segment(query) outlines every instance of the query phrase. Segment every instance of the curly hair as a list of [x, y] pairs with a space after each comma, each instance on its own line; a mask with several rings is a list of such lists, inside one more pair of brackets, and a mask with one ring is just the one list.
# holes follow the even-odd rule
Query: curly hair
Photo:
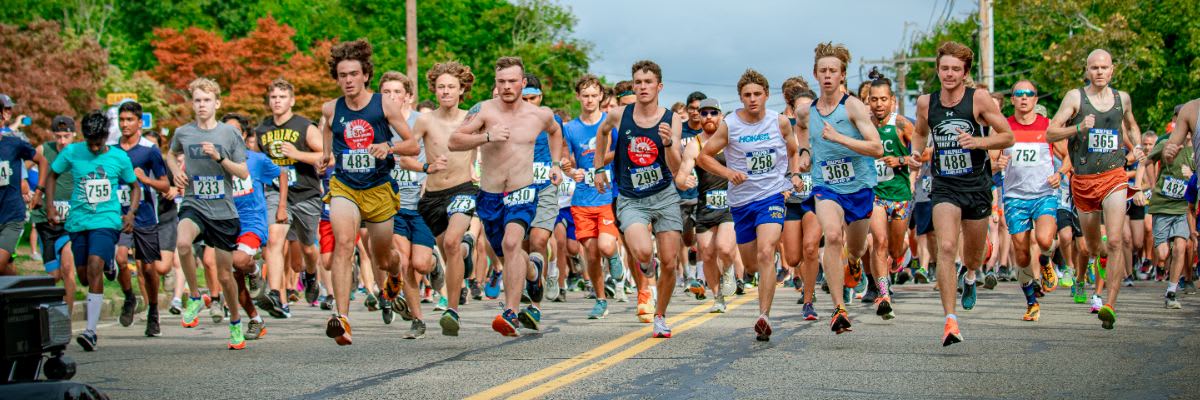
[[338, 78], [337, 67], [340, 62], [345, 61], [359, 61], [362, 71], [367, 78], [366, 83], [369, 87], [373, 72], [373, 64], [371, 60], [372, 52], [372, 47], [366, 39], [360, 39], [352, 41], [339, 43], [331, 49], [328, 65], [331, 77], [336, 80]]
[[973, 50], [966, 46], [957, 42], [951, 41], [944, 42], [938, 49], [937, 52], [936, 64], [940, 66], [940, 61], [943, 56], [950, 56], [956, 58], [964, 63], [964, 71], [971, 72], [972, 62], [974, 55]]
[[109, 134], [110, 120], [104, 112], [98, 110], [88, 113], [82, 120], [81, 125], [84, 138], [89, 141], [102, 140], [106, 140]]
[[474, 75], [469, 67], [455, 61], [449, 61], [447, 62], [435, 64], [426, 74], [426, 79], [430, 90], [436, 92], [436, 80], [443, 75], [449, 75], [457, 79], [464, 92], [460, 97], [460, 101], [469, 93], [475, 79]]
[[821, 59], [827, 57], [833, 57], [841, 61], [841, 72], [844, 74], [851, 59], [851, 54], [844, 44], [839, 43], [834, 45], [832, 42], [826, 42], [822, 43], [819, 43], [814, 50], [814, 72], [816, 69], [816, 63]]
[[756, 84], [762, 87], [764, 91], [769, 91], [769, 85], [766, 77], [757, 71], [752, 69], [747, 69], [740, 78], [738, 82], [737, 87], [739, 94], [746, 85], [751, 84]]
[[574, 88], [577, 95], [584, 89], [588, 87], [594, 86], [598, 89], [603, 93], [603, 86], [600, 81], [595, 75], [591, 74], [584, 74], [577, 79], [574, 84]]
[[633, 63], [631, 70], [631, 75], [639, 72], [646, 71], [654, 74], [659, 84], [662, 83], [662, 74], [660, 66], [654, 62], [649, 60], [641, 60]]

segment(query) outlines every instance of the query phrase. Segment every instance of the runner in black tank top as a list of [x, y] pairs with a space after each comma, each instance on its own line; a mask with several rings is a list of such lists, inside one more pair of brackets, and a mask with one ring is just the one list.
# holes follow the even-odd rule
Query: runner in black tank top
[[[715, 133], [723, 118], [718, 100], [709, 98], [699, 102], [702, 132], [698, 134], [686, 145], [680, 171], [694, 170], [696, 174], [695, 186], [690, 187], [698, 193], [698, 202], [695, 208], [696, 245], [703, 268], [707, 288], [711, 291], [715, 301], [709, 312], [716, 313], [723, 313], [727, 310], [726, 297], [733, 294], [733, 261], [736, 254], [734, 225], [731, 211], [727, 202], [727, 192], [728, 182], [725, 177], [696, 166], [696, 160], [702, 151], [709, 137]], [[688, 175], [679, 174], [675, 180], [677, 187], [682, 190], [687, 188]], [[720, 165], [725, 165], [725, 155], [723, 151], [714, 157]], [[693, 287], [689, 284], [689, 290], [700, 289], [697, 298], [704, 293], [704, 286]], [[723, 280], [729, 283], [722, 286]]]
[[[965, 310], [974, 308], [976, 297], [975, 272], [982, 266], [987, 245], [988, 217], [992, 212], [991, 171], [987, 158], [987, 150], [1008, 148], [1013, 144], [1014, 136], [1005, 118], [986, 90], [964, 87], [973, 56], [972, 49], [955, 42], [946, 42], [939, 47], [936, 64], [941, 87], [939, 92], [921, 96], [918, 100], [916, 131], [912, 141], [913, 154], [923, 154], [931, 134], [934, 148], [931, 161], [933, 179], [930, 197], [933, 204], [933, 223], [938, 234], [938, 264], [944, 266], [938, 270], [941, 301], [946, 318], [942, 343], [946, 346], [962, 341], [955, 312], [957, 271], [949, 266], [955, 265], [961, 237], [962, 260], [968, 271], [964, 278], [962, 303]], [[991, 134], [985, 137], [981, 128], [985, 124], [991, 127]]]

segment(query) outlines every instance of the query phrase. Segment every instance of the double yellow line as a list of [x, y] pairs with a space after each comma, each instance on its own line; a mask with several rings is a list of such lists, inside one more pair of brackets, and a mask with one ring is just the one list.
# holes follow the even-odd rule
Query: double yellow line
[[[494, 399], [570, 370], [584, 363], [595, 359], [638, 339], [643, 338], [641, 342], [607, 357], [511, 396], [514, 399], [528, 399], [540, 397], [574, 382], [613, 366], [620, 362], [645, 351], [664, 341], [647, 337], [653, 328], [648, 326], [631, 332], [616, 339], [571, 358], [522, 377], [502, 384], [468, 397], [468, 400]], [[703, 313], [711, 307], [711, 303], [695, 307], [668, 320], [674, 327], [671, 333], [678, 334], [700, 325], [718, 316], [720, 314], [706, 313], [697, 318], [687, 320], [692, 316]], [[757, 293], [751, 293], [728, 304], [727, 311], [731, 311], [748, 302], [757, 298]]]

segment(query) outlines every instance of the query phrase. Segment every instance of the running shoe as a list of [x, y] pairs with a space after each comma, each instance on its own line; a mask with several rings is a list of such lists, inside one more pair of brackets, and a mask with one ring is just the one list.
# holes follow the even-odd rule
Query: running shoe
[[1090, 303], [1091, 308], [1090, 309], [1090, 313], [1097, 314], [1103, 306], [1103, 302], [1101, 297], [1097, 295], [1092, 295]]
[[876, 309], [876, 315], [881, 317], [884, 320], [890, 320], [896, 317], [895, 315], [890, 298], [889, 296], [879, 296], [874, 302]]
[[738, 290], [736, 286], [735, 272], [733, 267], [730, 265], [722, 275], [720, 283], [720, 294], [724, 296], [733, 296]]
[[502, 272], [497, 272], [493, 271], [490, 275], [483, 288], [484, 295], [491, 300], [497, 299], [500, 293], [500, 289], [502, 274]]
[[302, 281], [304, 289], [304, 296], [306, 303], [313, 303], [319, 296], [319, 286], [316, 279], [316, 274], [310, 274], [304, 271]]
[[106, 279], [110, 282], [116, 280], [119, 271], [115, 261], [109, 260], [111, 261], [106, 262], [104, 268], [103, 273]]
[[1011, 274], [1010, 269], [1007, 265], [1000, 265], [997, 269], [997, 276], [1000, 281], [1008, 281]]
[[688, 290], [693, 294], [696, 299], [701, 301], [707, 299], [705, 294], [706, 290], [703, 284], [699, 280], [695, 279], [690, 279], [688, 283]]
[[533, 280], [525, 280], [525, 289], [529, 294], [531, 300], [536, 300], [539, 302], [544, 299], [544, 293], [545, 287], [543, 283], [543, 279], [545, 275], [545, 265], [539, 254], [537, 257], [529, 257], [530, 264], [535, 268], [535, 276]]
[[1041, 290], [1043, 294], [1052, 292], [1057, 289], [1059, 283], [1059, 279], [1052, 266], [1046, 265], [1041, 268], [1042, 275], [1041, 284]]
[[119, 323], [124, 327], [129, 327], [133, 321], [137, 302], [136, 298], [126, 298], [123, 303], [121, 314], [119, 318]]
[[1101, 307], [1098, 313], [1098, 317], [1102, 322], [1102, 327], [1109, 330], [1113, 329], [1117, 318], [1115, 310], [1111, 305], [1105, 304]]
[[989, 290], [994, 290], [998, 283], [997, 277], [994, 272], [989, 272], [985, 274], [983, 287]]
[[439, 296], [438, 302], [433, 309], [433, 311], [444, 311], [448, 309], [448, 301], [447, 297]]
[[973, 309], [976, 303], [977, 299], [977, 289], [978, 283], [967, 284], [965, 282], [963, 286], [962, 303], [963, 309], [968, 311]]
[[157, 337], [161, 335], [161, 330], [159, 316], [156, 312], [154, 313], [148, 313], [147, 318], [147, 323], [146, 328], [144, 334], [148, 337]]
[[1037, 322], [1040, 318], [1040, 305], [1036, 303], [1028, 306], [1023, 318], [1024, 321], [1030, 321]]
[[644, 323], [648, 323], [652, 322], [653, 315], [655, 311], [655, 308], [651, 294], [652, 293], [648, 290], [638, 292], [638, 302], [636, 309], [637, 316], [640, 322]]
[[1177, 300], [1177, 296], [1176, 292], [1166, 292], [1164, 302], [1165, 308], [1170, 309], [1181, 309], [1181, 303]]
[[1188, 281], [1182, 286], [1184, 290], [1185, 295], [1186, 294], [1191, 295], [1196, 294], [1197, 290], [1197, 288], [1194, 282], [1195, 281]]
[[471, 296], [474, 300], [481, 301], [483, 297], [481, 288], [478, 281], [474, 279], [468, 280], [468, 285]]
[[[552, 276], [547, 276], [545, 283], [545, 300], [553, 302], [556, 301], [560, 293], [560, 287], [558, 283], [558, 276], [550, 277]], [[548, 271], [557, 271], [557, 269], [552, 269]], [[467, 296], [463, 296], [464, 300]]]
[[267, 333], [264, 322], [251, 319], [247, 325], [247, 328], [245, 334], [245, 340], [256, 340], [262, 337]]
[[351, 332], [351, 328], [349, 323], [347, 317], [334, 315], [330, 317], [327, 323], [326, 332], [327, 336], [334, 339], [339, 346], [352, 345]]
[[221, 323], [225, 315], [224, 305], [220, 298], [218, 297], [209, 308], [209, 313], [214, 323]]
[[[294, 303], [299, 301], [300, 297], [299, 292], [293, 289], [286, 289], [287, 298], [289, 303]], [[311, 306], [316, 306], [315, 302], [307, 302]]]
[[97, 347], [97, 343], [98, 339], [96, 333], [90, 330], [86, 330], [78, 336], [77, 335], [76, 341], [82, 348], [83, 350], [88, 352], [95, 351]]
[[259, 307], [265, 311], [274, 318], [288, 318], [288, 314], [284, 304], [281, 299], [279, 290], [272, 290], [265, 296], [265, 304], [259, 304]]
[[1069, 287], [1073, 287], [1075, 282], [1074, 277], [1074, 272], [1067, 270], [1060, 271], [1061, 275], [1059, 277], [1059, 285], [1064, 288]]
[[325, 296], [319, 296], [318, 300], [319, 306], [321, 310], [329, 311], [333, 310], [333, 295], [327, 295]]
[[861, 259], [855, 262], [847, 262], [847, 265], [844, 278], [844, 286], [853, 288], [858, 286], [862, 279], [863, 270], [862, 265], [862, 261]]
[[1123, 286], [1126, 287], [1133, 287], [1134, 285], [1133, 280], [1131, 277], [1127, 276], [1123, 279]]
[[443, 336], [457, 336], [460, 328], [459, 317], [455, 310], [446, 310], [439, 320], [439, 324], [442, 329]]
[[862, 303], [874, 303], [880, 297], [879, 292], [877, 285], [873, 284], [867, 284], [865, 292], [861, 298]]
[[567, 289], [560, 287], [559, 291], [559, 295], [552, 301], [556, 302], [564, 302], [566, 301]]
[[740, 296], [745, 294], [745, 283], [742, 279], [737, 279], [735, 285], [735, 289], [734, 294]]
[[493, 330], [502, 335], [508, 337], [516, 337], [520, 335], [517, 330], [518, 324], [518, 316], [510, 309], [506, 309], [504, 312], [498, 315], [493, 319], [492, 324]]
[[850, 303], [851, 299], [855, 297], [854, 289], [849, 287], [843, 287], [842, 291], [843, 303]]
[[915, 283], [920, 284], [926, 284], [930, 282], [929, 276], [927, 270], [924, 268], [921, 268], [913, 270], [913, 278]]
[[393, 304], [391, 300], [383, 299], [381, 295], [380, 308], [382, 321], [386, 324], [390, 324], [394, 321], [396, 312], [393, 309]]
[[946, 318], [946, 319], [942, 341], [942, 345], [945, 347], [953, 344], [962, 342], [963, 338], [959, 329], [956, 318]]
[[848, 332], [852, 332], [851, 323], [844, 305], [840, 305], [836, 307], [831, 320], [831, 331], [839, 335]]
[[760, 315], [756, 321], [754, 328], [756, 336], [756, 340], [759, 341], [765, 342], [770, 340], [770, 335], [773, 333], [767, 315]]
[[179, 298], [173, 298], [171, 302], [170, 307], [168, 310], [171, 314], [180, 315], [182, 311], [183, 307], [182, 300]]
[[727, 305], [724, 296], [717, 296], [715, 300], [714, 304], [710, 309], [709, 313], [725, 313], [727, 310]]
[[207, 293], [203, 293], [202, 295], [201, 293], [201, 300], [202, 300], [204, 304], [204, 308], [211, 308], [211, 307], [213, 300], [211, 296]]
[[383, 288], [381, 289], [379, 299], [395, 300], [402, 295], [404, 284], [402, 277], [398, 275], [393, 276], [389, 274]]
[[653, 315], [653, 327], [652, 338], [671, 338], [671, 331], [665, 320], [665, 317], [661, 315]]
[[423, 321], [418, 319], [414, 319], [411, 323], [410, 328], [402, 337], [404, 339], [420, 339], [424, 337], [426, 330], [426, 325]]
[[624, 267], [622, 264], [619, 252], [608, 259], [609, 271], [609, 276], [617, 280], [624, 280]]
[[1076, 304], [1083, 304], [1087, 302], [1087, 295], [1085, 287], [1083, 282], [1076, 281], [1072, 288], [1072, 295], [1073, 299]]
[[376, 311], [379, 309], [378, 306], [379, 300], [377, 296], [373, 293], [368, 293], [364, 301], [365, 308], [369, 311]]
[[243, 331], [241, 322], [236, 324], [229, 324], [229, 332], [230, 330], [229, 342], [227, 348], [230, 350], [241, 350], [245, 349], [245, 342], [246, 338]]
[[534, 330], [540, 330], [541, 310], [531, 305], [529, 305], [520, 312], [518, 316], [518, 320], [523, 328]]
[[192, 328], [198, 326], [198, 315], [201, 309], [202, 301], [190, 300], [186, 306], [182, 314], [182, 326], [186, 328]]
[[815, 321], [818, 319], [818, 315], [815, 311], [815, 309], [812, 303], [804, 303], [803, 308], [802, 315], [805, 321]]
[[607, 304], [607, 300], [597, 300], [592, 310], [588, 315], [588, 319], [600, 319], [606, 317], [608, 314]]
[[901, 285], [905, 284], [911, 280], [913, 280], [912, 274], [908, 268], [903, 268], [901, 271], [897, 272], [895, 277], [895, 281], [897, 285]]

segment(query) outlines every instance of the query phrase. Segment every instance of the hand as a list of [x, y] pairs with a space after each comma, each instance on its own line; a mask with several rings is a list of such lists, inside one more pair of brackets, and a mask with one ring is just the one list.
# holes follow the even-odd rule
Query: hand
[[825, 140], [837, 143], [839, 143], [837, 139], [838, 139], [841, 135], [834, 127], [827, 122], [823, 122], [824, 126], [822, 133], [822, 138]]
[[174, 179], [176, 187], [181, 191], [188, 186], [188, 176], [184, 173], [180, 173], [175, 175]]
[[140, 168], [134, 168], [135, 177], [137, 178], [139, 182], [143, 181], [148, 180], [148, 178], [145, 174], [143, 170], [139, 167]]
[[1176, 144], [1171, 143], [1167, 143], [1163, 150], [1163, 158], [1169, 163], [1173, 162], [1175, 157], [1176, 157], [1181, 149], [1181, 146]]
[[26, 126], [22, 123], [27, 117], [28, 116], [23, 114], [18, 116], [15, 120], [13, 125], [18, 128]]
[[324, 152], [321, 158], [318, 163], [317, 168], [318, 170], [318, 174], [324, 174], [324, 170], [332, 166], [332, 160], [333, 158], [331, 152]]
[[427, 174], [433, 174], [438, 173], [447, 169], [447, 164], [448, 160], [446, 155], [440, 155], [435, 159], [433, 163], [429, 164], [430, 165], [427, 170]]
[[297, 151], [295, 145], [290, 142], [284, 141], [280, 147], [282, 154], [285, 157], [292, 158]]
[[957, 137], [960, 147], [965, 149], [972, 150], [982, 148], [982, 143], [980, 143], [979, 139], [972, 136], [968, 134], [961, 129], [957, 129], [958, 133], [958, 137]]
[[689, 190], [696, 187], [698, 183], [696, 176], [690, 174], [685, 176], [682, 187], [683, 190]]
[[288, 219], [287, 210], [285, 207], [279, 207], [276, 212], [275, 221], [278, 224], [286, 224]]
[[1088, 130], [1092, 129], [1095, 125], [1095, 114], [1090, 114], [1084, 117], [1082, 124], [1084, 130]]
[[495, 129], [488, 132], [490, 142], [506, 142], [510, 137], [511, 133], [510, 128], [506, 125], [499, 126]]
[[558, 185], [562, 180], [562, 173], [560, 168], [553, 165], [549, 173], [550, 182], [554, 185]]
[[664, 143], [673, 142], [672, 137], [671, 125], [665, 122], [659, 123], [658, 129], [661, 141]]
[[1052, 188], [1056, 189], [1060, 187], [1061, 181], [1061, 176], [1059, 173], [1055, 172], [1048, 177], [1046, 181], [1048, 185]]
[[921, 167], [923, 163], [919, 160], [918, 160], [916, 156], [911, 155], [905, 158], [905, 162], [910, 168], [917, 169]]
[[33, 209], [38, 208], [40, 204], [41, 199], [44, 197], [44, 193], [35, 191], [31, 191], [30, 208]]
[[609, 185], [608, 178], [608, 174], [595, 174], [593, 181], [595, 187], [600, 194], [605, 194]]
[[890, 168], [897, 168], [903, 165], [901, 163], [898, 158], [899, 157], [890, 156], [885, 156], [880, 159]]
[[572, 159], [567, 157], [560, 158], [560, 167], [563, 171], [567, 171], [575, 169], [575, 166]]
[[1010, 156], [1006, 154], [1001, 153], [997, 159], [995, 167], [996, 170], [1002, 170], [1006, 169], [1008, 165], [1010, 160]]
[[1142, 206], [1146, 205], [1147, 201], [1145, 197], [1144, 192], [1139, 190], [1135, 194], [1133, 197], [1133, 201], [1135, 205]]
[[56, 207], [52, 206], [48, 206], [50, 207], [46, 207], [46, 219], [52, 223], [58, 224], [62, 224], [58, 217]]
[[577, 183], [579, 182], [583, 182], [586, 174], [585, 170], [581, 168], [577, 168], [573, 170], [572, 179], [574, 179]]
[[163, 198], [168, 201], [173, 201], [179, 194], [178, 188], [174, 186], [170, 186], [168, 190], [165, 194], [161, 194]]
[[810, 171], [811, 167], [811, 151], [806, 151], [797, 158], [798, 169], [802, 172], [806, 172]]
[[212, 160], [216, 161], [220, 159], [221, 157], [220, 153], [219, 153], [214, 145], [210, 142], [201, 142], [203, 153], [209, 156]]
[[1129, 152], [1129, 156], [1131, 157], [1131, 161], [1144, 161], [1146, 155], [1143, 152], [1139, 147], [1136, 147]]
[[1190, 179], [1193, 174], [1193, 172], [1191, 168], [1186, 165], [1182, 165], [1182, 173], [1184, 176], [1184, 180]]
[[739, 185], [746, 181], [748, 177], [743, 173], [730, 170], [729, 169], [730, 173], [726, 177], [727, 180], [734, 185]]
[[368, 153], [373, 157], [377, 159], [385, 159], [391, 152], [391, 145], [387, 143], [376, 143], [368, 146]]
[[127, 233], [132, 231], [134, 216], [131, 212], [122, 216], [122, 231]]
[[[801, 176], [797, 175], [793, 175], [790, 180], [794, 191], [798, 192], [803, 191], [805, 184]], [[790, 195], [784, 197], [790, 197]]]

